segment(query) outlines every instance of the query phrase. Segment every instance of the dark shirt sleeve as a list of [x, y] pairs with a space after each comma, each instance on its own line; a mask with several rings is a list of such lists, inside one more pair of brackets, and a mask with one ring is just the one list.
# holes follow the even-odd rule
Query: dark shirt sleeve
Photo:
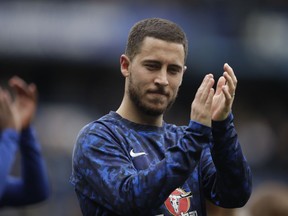
[[6, 180], [8, 176], [14, 160], [16, 151], [17, 151], [18, 147], [19, 134], [14, 130], [12, 129], [5, 129], [0, 135], [0, 201], [3, 196], [3, 194], [5, 191], [6, 184]]
[[74, 184], [77, 191], [109, 210], [125, 215], [150, 215], [150, 211], [162, 205], [172, 191], [183, 184], [198, 164], [203, 145], [207, 144], [211, 130], [192, 121], [182, 137], [171, 147], [165, 152], [165, 157], [157, 163], [150, 165], [147, 169], [141, 170], [135, 169], [126, 148], [120, 145], [126, 145], [124, 141], [117, 140], [111, 130], [102, 126], [98, 126], [92, 130], [89, 128], [81, 132], [77, 142], [73, 157], [73, 167], [72, 184]]
[[212, 130], [213, 142], [211, 147], [205, 149], [202, 153], [202, 157], [201, 170], [205, 196], [216, 205], [227, 208], [236, 208], [244, 206], [250, 197], [252, 189], [252, 176], [250, 168], [243, 154], [233, 122], [233, 116], [231, 113], [228, 118], [224, 121], [212, 123]]
[[47, 173], [43, 158], [40, 150], [40, 146], [36, 138], [35, 131], [30, 127], [21, 132], [20, 138], [20, 142], [19, 146], [21, 155], [21, 177], [17, 178], [17, 177], [8, 176], [6, 179], [4, 191], [2, 196], [0, 200], [0, 206], [22, 206], [37, 203], [42, 201], [48, 198], [49, 192], [49, 186]]

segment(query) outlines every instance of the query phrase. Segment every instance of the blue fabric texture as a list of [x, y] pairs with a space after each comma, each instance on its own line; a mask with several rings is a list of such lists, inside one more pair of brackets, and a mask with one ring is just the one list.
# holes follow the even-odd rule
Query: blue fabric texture
[[235, 128], [233, 124], [233, 117], [232, 113], [224, 122], [213, 122], [212, 128], [190, 121], [188, 126], [178, 126], [164, 122], [162, 127], [140, 125], [124, 119], [113, 110], [110, 113], [82, 128], [78, 136], [73, 153], [73, 169], [70, 181], [74, 186], [84, 216], [107, 215], [191, 215], [195, 216], [206, 215], [205, 204], [205, 198], [217, 205], [230, 208], [241, 207], [247, 202], [251, 194], [252, 178], [250, 169], [242, 153]]
[[[37, 140], [35, 130], [31, 127], [26, 128], [20, 134], [11, 129], [4, 130], [0, 135], [0, 208], [8, 206], [12, 207], [23, 206], [40, 202], [48, 198], [50, 191], [46, 167], [42, 156], [40, 146]], [[9, 175], [12, 166], [15, 159], [16, 152], [20, 150], [21, 160], [21, 176], [18, 177]]]

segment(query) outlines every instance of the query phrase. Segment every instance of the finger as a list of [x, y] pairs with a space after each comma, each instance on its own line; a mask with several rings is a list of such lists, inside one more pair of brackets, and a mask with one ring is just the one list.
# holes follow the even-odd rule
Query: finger
[[17, 76], [13, 76], [9, 81], [9, 86], [15, 91], [17, 92], [15, 93], [21, 94], [25, 93], [26, 95], [28, 92], [28, 86], [26, 82], [24, 80]]
[[38, 96], [37, 86], [33, 83], [31, 83], [30, 85], [29, 83], [28, 90], [29, 88], [29, 93], [34, 100], [36, 100]]
[[227, 86], [226, 85], [222, 87], [222, 91], [225, 97], [227, 105], [228, 103], [229, 105], [232, 99], [233, 101], [234, 95], [235, 94], [232, 95], [229, 91]]
[[35, 92], [37, 91], [37, 87], [34, 83], [30, 83], [32, 84], [29, 84], [28, 89], [29, 87], [29, 91], [34, 93]]
[[231, 76], [229, 76], [227, 72], [224, 72], [223, 75], [224, 76], [226, 81], [226, 85], [228, 86], [229, 93], [232, 95], [236, 94], [235, 93], [236, 87], [234, 82], [233, 81]]
[[21, 86], [23, 88], [27, 88], [28, 86], [26, 82], [24, 80], [17, 76], [13, 76], [9, 81], [9, 84], [11, 87], [16, 86]]
[[234, 84], [236, 87], [237, 81], [237, 79], [233, 69], [232, 70], [232, 66], [231, 68], [228, 63], [225, 63], [223, 69], [224, 67], [224, 72], [227, 72], [230, 77], [231, 77]]
[[234, 72], [232, 68], [226, 63], [224, 65], [224, 70], [225, 70], [223, 74], [223, 75], [225, 78], [227, 82], [227, 84], [229, 88], [229, 92], [232, 97], [234, 97], [237, 85], [237, 81], [238, 82]]
[[226, 82], [226, 78], [225, 80], [224, 76], [221, 76], [218, 80], [216, 89], [216, 93], [217, 95], [221, 93], [222, 91], [222, 89]]
[[16, 101], [18, 97], [23, 96], [28, 97], [33, 100], [36, 101], [38, 96], [37, 88], [35, 84], [33, 83], [29, 84], [29, 85], [22, 79], [17, 76], [13, 76], [9, 81], [9, 84], [10, 86], [16, 94], [15, 93], [15, 97]]
[[196, 96], [196, 97], [200, 99], [201, 102], [206, 100], [209, 94], [210, 89], [213, 87], [214, 82], [213, 75], [211, 74], [207, 74], [204, 78], [200, 86], [197, 91]]
[[210, 111], [211, 110], [212, 104], [214, 93], [214, 89], [212, 88], [210, 88], [209, 92], [206, 102], [205, 106], [206, 104], [206, 109], [207, 107]]
[[0, 85], [0, 101], [1, 105], [4, 98], [4, 93], [2, 88], [1, 87]]
[[10, 94], [7, 90], [3, 89], [0, 87], [0, 97], [1, 103], [11, 104], [12, 103], [12, 99]]

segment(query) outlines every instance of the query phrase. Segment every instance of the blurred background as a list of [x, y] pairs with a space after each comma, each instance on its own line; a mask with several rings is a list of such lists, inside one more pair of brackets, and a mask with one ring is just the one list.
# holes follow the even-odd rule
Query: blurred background
[[52, 193], [50, 198], [43, 203], [29, 207], [14, 209], [7, 208], [1, 211], [0, 215], [9, 216], [32, 216], [36, 215], [71, 216], [81, 215], [74, 189], [69, 182], [73, 146], [79, 130], [87, 123], [98, 118], [112, 110], [116, 110], [122, 100], [124, 81], [120, 74], [119, 59], [125, 48], [128, 31], [134, 23], [141, 19], [149, 17], [158, 17], [167, 18], [179, 24], [186, 31], [189, 41], [189, 53], [187, 63], [188, 69], [184, 76], [184, 80], [174, 107], [167, 113], [165, 121], [177, 124], [187, 124], [189, 120], [190, 106], [196, 90], [205, 74], [212, 72], [217, 79], [223, 72], [223, 65], [226, 61], [233, 67], [239, 82], [234, 107], [235, 122], [243, 149], [252, 168], [254, 189], [267, 182], [288, 183], [288, 102], [287, 98], [288, 82], [288, 1], [282, 0], [246, 1], [236, 0], [232, 1], [224, 0], [185, 0], [169, 1], [159, 0], [133, 1], [129, 0], [117, 1], [108, 0], [104, 1], [39, 0], [3, 1], [0, 4], [0, 84], [5, 86], [8, 79], [14, 75], [18, 75], [27, 81], [36, 83], [39, 91], [39, 106], [35, 124], [42, 147], [49, 173]]

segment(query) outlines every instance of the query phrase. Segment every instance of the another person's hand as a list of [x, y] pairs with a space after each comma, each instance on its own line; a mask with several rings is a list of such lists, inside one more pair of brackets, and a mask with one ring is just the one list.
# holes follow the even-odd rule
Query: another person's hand
[[0, 86], [0, 131], [4, 130], [5, 129], [10, 128], [14, 129], [18, 131], [20, 130], [20, 125], [18, 121], [17, 123], [12, 107], [12, 102], [11, 97], [8, 91], [3, 89]]
[[197, 91], [194, 99], [191, 106], [191, 112], [190, 119], [197, 122], [207, 126], [211, 127], [211, 109], [214, 92], [213, 86], [215, 81], [212, 74], [207, 74], [204, 78], [200, 86]]
[[212, 120], [217, 121], [221, 121], [226, 119], [231, 111], [237, 85], [237, 79], [232, 68], [226, 63], [224, 65], [224, 71], [223, 76], [220, 77], [217, 83], [216, 91], [214, 97], [213, 96], [212, 111]]
[[9, 80], [9, 84], [12, 89], [13, 89], [15, 93], [15, 97], [13, 103], [13, 110], [15, 114], [15, 118], [18, 118], [22, 130], [28, 127], [32, 121], [34, 117], [37, 107], [37, 89], [35, 84], [31, 83], [32, 84], [27, 84], [25, 81], [20, 78], [16, 76], [14, 76]]

